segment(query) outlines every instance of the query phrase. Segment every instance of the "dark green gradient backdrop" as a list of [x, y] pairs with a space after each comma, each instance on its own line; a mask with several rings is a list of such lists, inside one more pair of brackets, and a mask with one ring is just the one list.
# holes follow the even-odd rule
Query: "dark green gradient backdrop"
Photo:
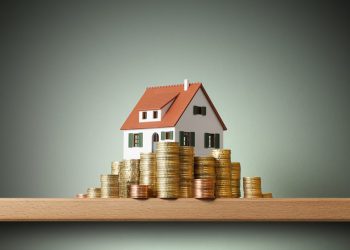
[[[165, 83], [178, 83], [188, 78], [192, 81], [202, 81], [229, 129], [224, 136], [224, 146], [232, 149], [233, 160], [242, 162], [242, 174], [263, 176], [263, 189], [273, 192], [276, 197], [350, 197], [348, 181], [350, 174], [349, 153], [350, 131], [350, 74], [349, 59], [350, 51], [349, 6], [341, 2], [334, 2], [230, 1], [10, 1], [0, 3], [1, 22], [0, 47], [0, 120], [0, 197], [70, 197], [90, 186], [98, 185], [98, 175], [109, 171], [110, 162], [122, 158], [122, 134], [118, 129], [147, 86]], [[8, 244], [14, 244], [16, 232], [23, 238], [22, 245], [17, 242], [12, 248], [49, 248], [56, 247], [85, 249], [117, 246], [122, 241], [122, 249], [127, 248], [126, 242], [133, 241], [129, 248], [152, 248], [155, 241], [158, 249], [166, 248], [170, 241], [174, 250], [176, 244], [190, 248], [214, 249], [217, 242], [223, 242], [220, 247], [228, 249], [235, 245], [247, 249], [255, 248], [262, 242], [265, 249], [313, 249], [330, 249], [330, 245], [338, 241], [338, 249], [346, 245], [349, 224], [173, 224], [116, 224], [11, 224], [1, 224], [1, 229], [10, 229], [3, 236]], [[163, 240], [157, 240], [157, 232], [162, 232]], [[132, 240], [133, 233], [142, 239], [138, 241]], [[126, 227], [125, 235], [120, 231]], [[91, 240], [96, 234], [96, 241]]]

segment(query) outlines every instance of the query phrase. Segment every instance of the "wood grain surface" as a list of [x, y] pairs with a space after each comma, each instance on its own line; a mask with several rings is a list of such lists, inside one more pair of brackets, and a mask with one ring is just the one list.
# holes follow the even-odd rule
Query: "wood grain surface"
[[119, 199], [87, 199], [65, 198], [4, 198], [0, 200], [0, 221], [350, 221], [350, 198], [276, 198], [270, 199], [266, 198], [262, 199], [219, 199], [207, 201], [202, 200], [190, 199], [164, 200], [155, 198], [146, 200], [137, 200], [121, 198]]

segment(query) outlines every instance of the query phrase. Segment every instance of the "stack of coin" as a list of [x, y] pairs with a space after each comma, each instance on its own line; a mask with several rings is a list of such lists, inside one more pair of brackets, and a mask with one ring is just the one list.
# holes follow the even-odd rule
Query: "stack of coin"
[[178, 198], [179, 194], [179, 144], [176, 142], [158, 142], [156, 151], [157, 165], [157, 196], [164, 199], [168, 198], [171, 199]]
[[115, 175], [119, 175], [119, 170], [120, 172], [121, 165], [125, 164], [124, 163], [123, 161], [113, 161], [111, 165], [111, 174]]
[[118, 198], [119, 196], [119, 188], [118, 175], [106, 174], [107, 175], [102, 175], [100, 176], [101, 186], [101, 198]]
[[179, 197], [182, 198], [189, 198], [193, 197], [193, 187], [194, 165], [194, 147], [188, 146], [180, 146], [180, 151], [179, 155], [180, 159], [180, 165], [179, 169], [180, 171], [179, 176], [180, 176]]
[[87, 191], [87, 197], [90, 198], [101, 198], [101, 188], [88, 188]]
[[147, 199], [148, 197], [149, 192], [148, 189], [149, 186], [147, 185], [142, 185], [132, 184], [130, 187], [130, 194], [131, 198], [138, 199]]
[[231, 150], [227, 149], [216, 149], [212, 150], [212, 155], [215, 159], [215, 170], [216, 174], [215, 193], [215, 197], [218, 198], [230, 198], [232, 197], [231, 186]]
[[156, 162], [156, 154], [154, 153], [141, 153], [140, 156], [140, 182], [139, 180], [140, 185], [148, 185], [149, 197], [157, 197], [156, 174], [157, 167]]
[[240, 188], [241, 172], [241, 167], [239, 162], [232, 162], [231, 165], [231, 187], [232, 197], [235, 198], [240, 198], [241, 196]]
[[76, 198], [81, 199], [87, 198], [87, 194], [78, 193], [80, 194], [76, 194]]
[[261, 183], [261, 177], [243, 177], [243, 184], [244, 194], [244, 198], [262, 198]]
[[271, 192], [267, 193], [264, 193], [262, 194], [263, 198], [273, 198], [273, 196]]
[[194, 178], [197, 179], [213, 179], [215, 184], [215, 160], [213, 157], [209, 156], [197, 156], [195, 157], [194, 158]]
[[215, 197], [215, 180], [213, 179], [194, 179], [194, 198], [201, 199], [214, 199]]
[[130, 197], [130, 185], [133, 184], [138, 184], [139, 182], [139, 164], [140, 160], [136, 159], [133, 159], [129, 160], [124, 160], [124, 164], [120, 164], [119, 177], [119, 197], [123, 198], [127, 198]]

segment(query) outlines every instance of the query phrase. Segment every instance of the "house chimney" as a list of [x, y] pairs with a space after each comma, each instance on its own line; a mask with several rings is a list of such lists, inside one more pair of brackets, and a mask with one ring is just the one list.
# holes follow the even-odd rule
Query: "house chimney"
[[184, 79], [184, 91], [187, 91], [189, 86], [189, 82], [188, 79]]

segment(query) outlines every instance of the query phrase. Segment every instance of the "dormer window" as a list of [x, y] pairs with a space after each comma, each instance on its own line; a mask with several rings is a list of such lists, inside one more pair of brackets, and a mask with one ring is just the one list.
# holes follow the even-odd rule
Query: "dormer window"
[[143, 111], [145, 112], [142, 112], [142, 119], [145, 120], [147, 119], [147, 112]]
[[140, 123], [149, 122], [154, 122], [161, 121], [162, 111], [160, 110], [141, 110], [143, 111], [139, 111], [139, 121]]
[[157, 119], [158, 117], [158, 111], [153, 111], [153, 119]]

